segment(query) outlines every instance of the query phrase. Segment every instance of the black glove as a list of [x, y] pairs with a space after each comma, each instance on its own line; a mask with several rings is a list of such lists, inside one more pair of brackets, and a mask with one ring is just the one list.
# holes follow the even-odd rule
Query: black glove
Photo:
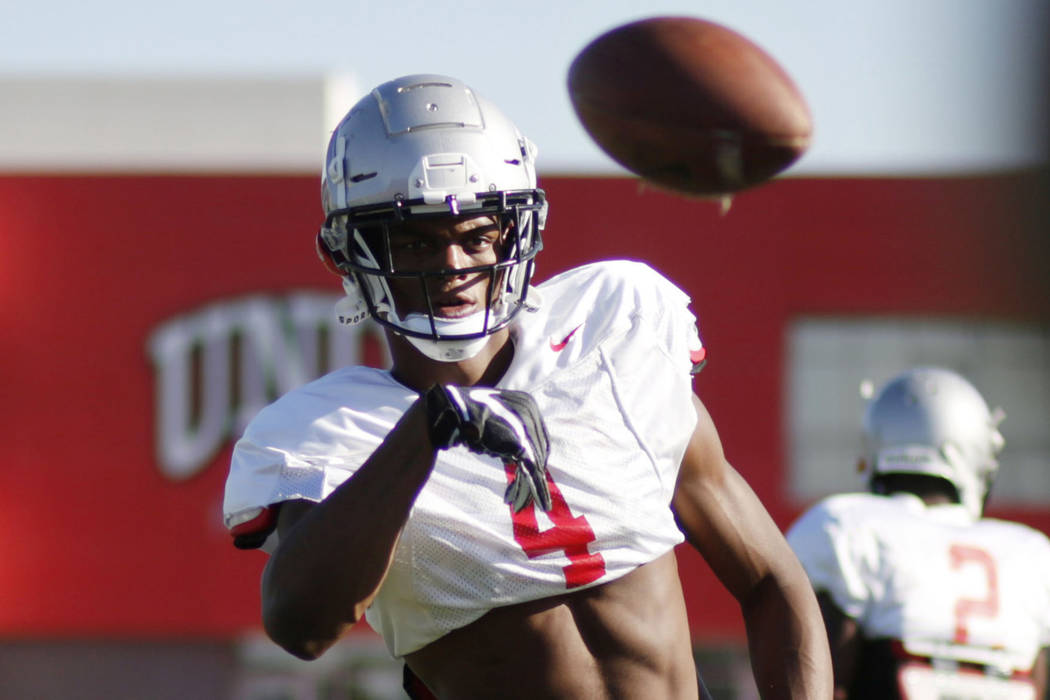
[[551, 499], [546, 479], [546, 471], [549, 449], [549, 436], [534, 399], [527, 393], [519, 391], [462, 387], [435, 384], [424, 395], [429, 424], [429, 434], [432, 444], [439, 450], [462, 444], [473, 452], [493, 456], [516, 465], [515, 478], [505, 491], [505, 500], [517, 513], [532, 500], [544, 511], [550, 511]]

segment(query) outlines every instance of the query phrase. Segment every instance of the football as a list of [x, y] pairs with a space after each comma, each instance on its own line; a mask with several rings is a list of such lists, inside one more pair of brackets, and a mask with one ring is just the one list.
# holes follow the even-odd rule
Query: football
[[808, 104], [792, 79], [773, 57], [746, 37], [722, 25], [692, 17], [653, 17], [623, 25], [598, 36], [578, 53], [568, 71], [568, 92], [577, 116], [588, 134], [610, 157], [629, 170], [657, 186], [690, 195], [721, 196], [763, 183], [792, 165], [807, 149], [813, 129]]

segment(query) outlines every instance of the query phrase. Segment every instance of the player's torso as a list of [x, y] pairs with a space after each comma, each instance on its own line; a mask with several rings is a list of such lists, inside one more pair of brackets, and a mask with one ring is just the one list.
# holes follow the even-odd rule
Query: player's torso
[[873, 603], [863, 622], [871, 636], [888, 636], [920, 645], [925, 640], [942, 640], [958, 645], [989, 649], [1034, 648], [1038, 634], [1037, 620], [1043, 613], [1031, 607], [1046, 601], [1039, 589], [1046, 586], [1033, 578], [1033, 571], [1028, 567], [1029, 541], [1007, 523], [985, 520], [973, 522], [945, 522], [926, 512], [872, 524], [883, 554], [877, 574], [884, 593]]
[[990, 665], [947, 658], [925, 656], [909, 652], [900, 640], [881, 639], [864, 639], [857, 653], [857, 662], [848, 694], [849, 700], [1041, 700], [1030, 672], [1005, 670]]
[[543, 309], [522, 318], [514, 330], [515, 359], [498, 386], [527, 391], [536, 399], [552, 441], [548, 466], [553, 507], [547, 514], [530, 505], [515, 514], [502, 498], [512, 472], [496, 460], [457, 447], [439, 454], [432, 474], [417, 500], [400, 539], [388, 577], [369, 614], [369, 622], [382, 632], [397, 655], [475, 620], [491, 608], [552, 596], [613, 580], [662, 555], [682, 540], [669, 506], [682, 453], [695, 418], [690, 404], [691, 388], [678, 367], [655, 346], [648, 321], [628, 312], [636, 302], [614, 299], [615, 293], [598, 289], [585, 298], [592, 285], [543, 288]]
[[[892, 688], [909, 698], [938, 697], [954, 688], [963, 697], [1030, 698], [1031, 685], [1023, 679], [1040, 647], [1048, 615], [1045, 539], [1016, 524], [992, 520], [971, 521], [958, 506], [917, 507], [913, 498], [853, 497], [850, 516], [842, 521], [851, 541], [839, 543], [860, 563], [856, 568], [870, 596], [859, 619], [866, 640], [856, 691]], [[868, 693], [865, 697], [895, 697]]]
[[668, 553], [607, 584], [519, 604], [495, 608], [473, 623], [454, 631], [406, 657], [407, 663], [439, 697], [472, 698], [559, 698], [626, 697], [680, 699], [697, 698], [697, 681], [685, 608], [673, 551]]

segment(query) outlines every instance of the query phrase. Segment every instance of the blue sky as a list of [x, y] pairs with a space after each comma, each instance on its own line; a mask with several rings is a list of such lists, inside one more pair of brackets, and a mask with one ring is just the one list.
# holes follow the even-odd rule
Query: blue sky
[[373, 0], [226, 1], [184, 0], [178, 3], [145, 3], [120, 0], [25, 2], [5, 0], [0, 33], [0, 76], [119, 76], [123, 75], [350, 76], [361, 91], [400, 74], [433, 71], [458, 76], [501, 105], [540, 147], [541, 166], [592, 172], [617, 172], [617, 167], [590, 142], [572, 113], [565, 87], [566, 70], [576, 52], [596, 35], [620, 23], [651, 15], [692, 15], [721, 22], [749, 36], [778, 58], [806, 94], [816, 122], [814, 144], [794, 171], [804, 173], [895, 172], [917, 174], [1009, 168], [1045, 159], [1047, 88], [1036, 83], [1040, 70], [1050, 70], [1046, 49], [1050, 4], [1043, 0], [821, 0], [711, 0], [707, 2], [603, 0], [544, 0], [377, 3]]

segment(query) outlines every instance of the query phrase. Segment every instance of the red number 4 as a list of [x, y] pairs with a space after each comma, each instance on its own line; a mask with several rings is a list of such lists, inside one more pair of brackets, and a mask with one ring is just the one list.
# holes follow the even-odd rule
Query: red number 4
[[984, 569], [988, 594], [982, 599], [961, 598], [957, 600], [954, 611], [955, 617], [954, 643], [967, 644], [969, 635], [967, 620], [971, 617], [995, 617], [999, 611], [999, 596], [997, 571], [994, 559], [986, 550], [977, 547], [953, 543], [949, 549], [951, 569], [960, 569], [967, 564], [975, 564]]
[[[514, 537], [530, 559], [558, 550], [563, 551], [570, 563], [563, 567], [567, 588], [573, 588], [593, 582], [606, 573], [606, 566], [602, 554], [588, 552], [588, 544], [595, 541], [596, 537], [585, 517], [573, 515], [560, 491], [548, 472], [546, 478], [552, 501], [552, 508], [547, 514], [554, 526], [540, 532], [534, 503], [530, 503], [518, 512], [511, 511]], [[506, 468], [508, 484], [515, 478], [515, 466], [507, 463]]]

